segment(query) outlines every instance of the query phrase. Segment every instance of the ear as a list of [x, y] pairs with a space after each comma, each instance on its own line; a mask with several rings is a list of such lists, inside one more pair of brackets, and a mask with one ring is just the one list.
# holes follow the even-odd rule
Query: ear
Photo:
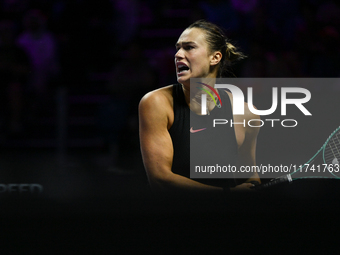
[[222, 57], [222, 56], [221, 52], [217, 51], [215, 52], [211, 55], [211, 58], [210, 65], [216, 65], [221, 61]]

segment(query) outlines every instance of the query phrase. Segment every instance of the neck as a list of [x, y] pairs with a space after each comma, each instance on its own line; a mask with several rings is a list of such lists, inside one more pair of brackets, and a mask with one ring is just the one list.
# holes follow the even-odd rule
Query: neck
[[[205, 90], [209, 91], [217, 100], [217, 97], [214, 92], [209, 89], [209, 85], [215, 89], [215, 85], [216, 79], [210, 78], [208, 79], [201, 79], [197, 85], [190, 84], [192, 85], [190, 86], [186, 86], [182, 84], [183, 92], [184, 92], [185, 100], [190, 109], [194, 112], [199, 115], [201, 115], [201, 98], [202, 94], [206, 94]], [[213, 101], [210, 96], [209, 94], [207, 97], [207, 109], [209, 113], [215, 106], [214, 102]]]
[[186, 88], [182, 83], [182, 87], [184, 94], [186, 103], [187, 103], [190, 108], [190, 88]]

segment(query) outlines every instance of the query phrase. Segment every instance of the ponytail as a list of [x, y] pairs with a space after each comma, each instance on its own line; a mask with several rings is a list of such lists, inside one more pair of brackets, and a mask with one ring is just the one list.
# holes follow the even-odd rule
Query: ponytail
[[243, 59], [247, 57], [242, 53], [243, 52], [237, 51], [237, 48], [229, 42], [226, 42], [226, 59], [231, 62], [236, 61], [242, 60]]

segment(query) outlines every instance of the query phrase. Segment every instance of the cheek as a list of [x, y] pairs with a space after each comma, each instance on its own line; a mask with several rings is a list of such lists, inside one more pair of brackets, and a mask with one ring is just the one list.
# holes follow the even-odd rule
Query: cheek
[[203, 59], [197, 63], [197, 66], [201, 72], [206, 72], [210, 70], [210, 66], [208, 62], [205, 60], [207, 59]]
[[190, 60], [191, 70], [191, 71], [200, 72], [204, 72], [204, 73], [210, 70], [209, 58], [207, 56], [206, 52], [197, 52], [196, 54], [192, 54], [189, 56], [188, 57], [189, 62]]

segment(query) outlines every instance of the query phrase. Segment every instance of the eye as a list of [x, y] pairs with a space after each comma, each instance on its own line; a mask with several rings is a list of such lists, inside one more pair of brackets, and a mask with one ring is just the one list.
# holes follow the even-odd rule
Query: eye
[[185, 50], [190, 50], [194, 48], [193, 46], [189, 45], [187, 46], [185, 46]]

